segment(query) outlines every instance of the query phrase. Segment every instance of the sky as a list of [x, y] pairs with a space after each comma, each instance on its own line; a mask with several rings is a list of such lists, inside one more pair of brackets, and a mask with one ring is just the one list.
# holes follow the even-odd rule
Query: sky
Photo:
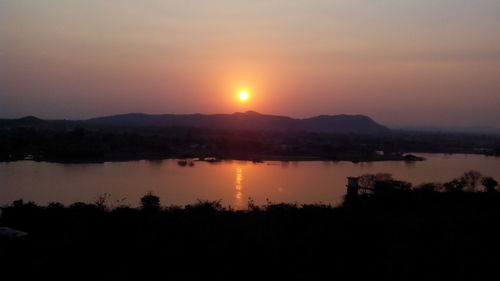
[[[133, 112], [158, 113], [228, 113], [251, 110], [260, 112], [301, 118], [324, 114], [364, 114], [383, 124], [394, 126], [479, 126], [500, 127], [500, 0], [302, 0], [268, 0], [264, 1], [216, 0], [211, 1], [127, 0], [0, 0], [0, 118], [15, 118], [29, 115], [52, 119], [84, 119], [99, 116]], [[238, 100], [237, 93], [245, 89], [251, 97], [244, 102]]]

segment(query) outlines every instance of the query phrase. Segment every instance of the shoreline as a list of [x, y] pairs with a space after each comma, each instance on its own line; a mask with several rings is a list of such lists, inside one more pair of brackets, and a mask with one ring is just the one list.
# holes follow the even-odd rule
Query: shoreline
[[197, 162], [219, 163], [225, 161], [247, 161], [257, 163], [261, 163], [267, 161], [279, 161], [283, 162], [306, 161], [322, 161], [362, 163], [390, 161], [417, 162], [427, 160], [423, 157], [416, 156], [410, 152], [406, 154], [399, 155], [364, 157], [340, 157], [336, 158], [315, 156], [289, 156], [259, 155], [250, 157], [246, 156], [225, 156], [219, 157], [215, 156], [205, 157], [201, 157], [194, 155], [184, 156], [178, 155], [175, 156], [171, 155], [143, 155], [115, 156], [107, 157], [100, 159], [76, 159], [54, 158], [21, 158], [9, 160], [0, 160], [0, 163], [5, 163], [21, 161], [28, 161], [54, 163], [65, 164], [98, 164], [108, 162], [152, 161], [157, 161], [174, 159], [181, 160], [191, 160]]
[[0, 159], [0, 163], [7, 163], [21, 161], [28, 161], [52, 163], [65, 164], [100, 164], [108, 162], [153, 161], [172, 160], [189, 160], [197, 162], [201, 162], [218, 163], [226, 161], [247, 161], [257, 163], [261, 163], [267, 161], [279, 161], [283, 162], [306, 161], [348, 162], [355, 163], [385, 162], [390, 161], [414, 162], [427, 161], [425, 157], [418, 156], [418, 154], [435, 154], [454, 155], [458, 154], [469, 155], [482, 155], [486, 157], [500, 157], [500, 156], [481, 153], [463, 152], [409, 152], [398, 155], [375, 155], [371, 157], [340, 157], [336, 158], [316, 156], [293, 156], [265, 155], [243, 156], [239, 155], [229, 156], [209, 156], [201, 157], [198, 155], [152, 155], [148, 154], [134, 155], [118, 155], [95, 159], [79, 159], [55, 158], [20, 157], [8, 160]]

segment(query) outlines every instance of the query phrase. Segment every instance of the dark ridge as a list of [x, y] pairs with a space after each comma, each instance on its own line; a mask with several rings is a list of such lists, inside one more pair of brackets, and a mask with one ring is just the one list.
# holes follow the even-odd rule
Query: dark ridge
[[43, 120], [38, 118], [34, 116], [24, 116], [26, 117], [19, 118], [18, 121], [21, 122], [44, 122]]
[[269, 115], [262, 114], [254, 111], [248, 111], [243, 113], [237, 112], [230, 114], [189, 114], [183, 115], [169, 114], [153, 115], [137, 113], [124, 114], [90, 119], [84, 122], [95, 124], [102, 124], [118, 126], [165, 127], [183, 126], [213, 129], [233, 129], [263, 131], [296, 131], [313, 132], [336, 133], [382, 133], [390, 131], [387, 127], [379, 124], [368, 117], [363, 115], [325, 115], [304, 119], [296, 119], [285, 116]]
[[21, 118], [15, 119], [0, 119], [0, 124], [14, 126], [31, 126], [43, 124], [47, 122], [47, 121], [38, 118], [33, 116], [26, 116]]

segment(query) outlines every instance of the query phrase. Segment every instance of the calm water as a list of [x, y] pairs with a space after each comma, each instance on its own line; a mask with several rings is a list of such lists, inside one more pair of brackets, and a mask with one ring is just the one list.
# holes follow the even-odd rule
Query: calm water
[[273, 161], [255, 164], [251, 162], [231, 161], [218, 163], [196, 162], [194, 167], [180, 167], [176, 160], [117, 162], [109, 162], [102, 164], [63, 164], [22, 161], [10, 163], [0, 163], [0, 206], [20, 198], [42, 204], [56, 201], [67, 204], [79, 201], [94, 202], [99, 194], [111, 193], [110, 203], [117, 205], [116, 200], [126, 199], [122, 203], [137, 206], [140, 197], [150, 191], [159, 196], [163, 205], [183, 205], [195, 202], [197, 199], [222, 200], [223, 204], [245, 209], [249, 196], [258, 204], [264, 204], [268, 198], [271, 202], [326, 203], [336, 204], [340, 203], [345, 192], [346, 177], [368, 173], [385, 172], [392, 173], [394, 177], [417, 184], [424, 182], [449, 180], [470, 169], [478, 170], [484, 175], [495, 176], [498, 181], [500, 174], [500, 158], [471, 155], [418, 154], [429, 160], [423, 162], [407, 163], [397, 161], [354, 164], [350, 162], [285, 162]]

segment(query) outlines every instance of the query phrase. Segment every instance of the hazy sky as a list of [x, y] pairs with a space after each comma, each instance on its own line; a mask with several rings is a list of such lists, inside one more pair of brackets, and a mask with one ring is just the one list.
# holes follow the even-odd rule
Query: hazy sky
[[[500, 127], [500, 0], [317, 0], [218, 1], [116, 0], [0, 0], [0, 117], [7, 118], [33, 115], [45, 118], [64, 118], [77, 119], [128, 112], [165, 113], [229, 113], [248, 110], [298, 117], [306, 117], [322, 114], [365, 114], [384, 124], [395, 125], [472, 126], [477, 125]], [[237, 90], [246, 88], [252, 96], [245, 104], [236, 99]]]

